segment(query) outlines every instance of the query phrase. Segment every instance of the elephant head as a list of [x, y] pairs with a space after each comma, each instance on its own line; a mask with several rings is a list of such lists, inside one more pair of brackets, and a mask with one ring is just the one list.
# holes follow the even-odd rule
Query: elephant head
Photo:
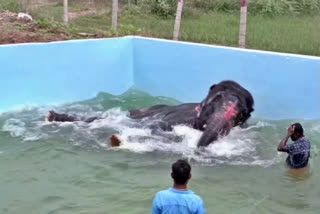
[[221, 136], [225, 136], [230, 132], [231, 128], [238, 125], [242, 125], [251, 115], [251, 113], [254, 109], [253, 108], [254, 101], [252, 96], [249, 91], [248, 91], [237, 83], [232, 81], [223, 81], [218, 84], [211, 86], [208, 94], [204, 100], [196, 107], [197, 115], [193, 125], [195, 129], [198, 129], [204, 131], [198, 143], [198, 147], [206, 146], [215, 141]]

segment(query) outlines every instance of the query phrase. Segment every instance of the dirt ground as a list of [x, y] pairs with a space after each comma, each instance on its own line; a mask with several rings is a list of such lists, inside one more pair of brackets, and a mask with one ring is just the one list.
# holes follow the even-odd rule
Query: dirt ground
[[[38, 22], [34, 20], [30, 21], [25, 19], [19, 19], [18, 14], [13, 12], [7, 11], [0, 11], [0, 44], [28, 43], [31, 42], [47, 42], [65, 40], [71, 39], [92, 38], [102, 38], [106, 36], [102, 34], [92, 34], [81, 32], [77, 33], [73, 33], [67, 30], [69, 28], [50, 28], [42, 27]], [[82, 14], [73, 13], [71, 18], [75, 19], [82, 16], [89, 15], [86, 13]]]
[[57, 30], [47, 31], [42, 30], [36, 21], [30, 21], [23, 19], [18, 19], [18, 14], [8, 11], [0, 11], [0, 44], [24, 43], [29, 42], [45, 42], [61, 40], [66, 40], [70, 36], [68, 32], [58, 31]]

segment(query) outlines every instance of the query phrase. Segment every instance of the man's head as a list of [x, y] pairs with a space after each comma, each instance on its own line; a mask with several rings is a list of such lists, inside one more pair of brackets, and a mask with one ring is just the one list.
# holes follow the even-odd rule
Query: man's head
[[121, 137], [119, 135], [115, 134], [113, 135], [112, 135], [110, 139], [110, 143], [111, 147], [119, 147], [121, 144]]
[[51, 110], [52, 111], [48, 111], [46, 116], [46, 120], [50, 122], [54, 121], [56, 117], [57, 113]]
[[185, 160], [179, 160], [172, 164], [172, 171], [171, 176], [174, 180], [174, 183], [177, 184], [183, 185], [186, 184], [191, 177], [191, 167], [189, 163]]
[[291, 136], [291, 140], [295, 141], [304, 136], [304, 131], [302, 125], [299, 123], [295, 123], [290, 126], [294, 126], [294, 131], [292, 135]]

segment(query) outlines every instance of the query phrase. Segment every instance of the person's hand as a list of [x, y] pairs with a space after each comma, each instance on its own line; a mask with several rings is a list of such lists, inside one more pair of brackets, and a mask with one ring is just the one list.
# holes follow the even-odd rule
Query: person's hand
[[291, 136], [294, 132], [295, 126], [294, 125], [290, 125], [288, 129], [288, 136]]

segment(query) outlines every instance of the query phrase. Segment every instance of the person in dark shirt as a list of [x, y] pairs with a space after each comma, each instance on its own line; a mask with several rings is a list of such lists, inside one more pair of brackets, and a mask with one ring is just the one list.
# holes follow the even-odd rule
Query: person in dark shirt
[[[289, 167], [296, 169], [303, 168], [307, 166], [310, 155], [310, 143], [308, 139], [304, 136], [304, 131], [302, 126], [300, 123], [296, 123], [289, 126], [287, 134], [284, 138], [280, 143], [278, 147], [278, 151], [283, 152], [287, 152], [288, 154], [286, 161]], [[291, 144], [287, 144], [289, 137], [290, 137], [292, 141], [294, 141], [295, 142]]]
[[78, 118], [65, 114], [60, 114], [56, 112], [51, 110], [50, 112], [49, 110], [45, 118], [45, 119], [50, 122], [56, 121], [57, 122], [70, 122], [81, 121], [89, 123], [93, 122], [95, 120], [100, 119], [102, 118], [95, 117], [91, 117], [82, 119]]

